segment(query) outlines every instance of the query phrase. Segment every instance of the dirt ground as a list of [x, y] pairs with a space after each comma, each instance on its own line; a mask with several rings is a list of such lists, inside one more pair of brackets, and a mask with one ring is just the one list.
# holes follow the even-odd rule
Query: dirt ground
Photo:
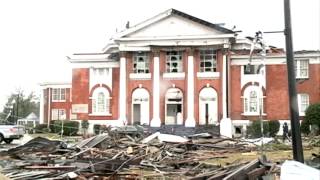
[[[276, 150], [254, 151], [246, 153], [231, 153], [225, 158], [219, 158], [211, 160], [206, 161], [206, 163], [218, 165], [225, 165], [232, 164], [237, 162], [241, 162], [250, 161], [259, 158], [262, 154], [266, 155], [267, 159], [268, 160], [275, 163], [281, 163], [285, 161], [286, 160], [292, 160], [293, 158], [293, 153], [290, 147], [288, 145], [288, 150]], [[320, 147], [304, 147], [304, 158], [306, 161], [311, 159], [312, 157], [312, 153], [320, 154]]]

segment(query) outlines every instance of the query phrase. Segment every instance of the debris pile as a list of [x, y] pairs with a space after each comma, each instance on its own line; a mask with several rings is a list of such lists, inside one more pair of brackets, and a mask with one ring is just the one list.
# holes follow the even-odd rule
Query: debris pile
[[38, 137], [21, 146], [9, 150], [0, 154], [3, 160], [0, 165], [2, 166], [1, 173], [11, 179], [109, 179], [107, 178], [126, 179], [159, 178], [163, 177], [195, 179], [232, 179], [240, 177], [254, 179], [257, 177], [272, 175], [276, 172], [279, 174], [279, 168], [273, 164], [267, 163], [264, 161], [256, 160], [249, 162], [235, 162], [226, 166], [208, 162], [213, 161], [218, 158], [223, 158], [234, 152], [249, 152], [256, 149], [255, 144], [233, 139], [226, 139], [215, 137], [208, 133], [195, 134], [188, 137], [183, 137], [170, 134], [162, 134], [158, 132], [144, 137], [144, 133], [123, 133], [123, 131], [109, 131], [109, 133], [95, 136], [84, 140], [75, 145], [71, 146], [61, 141], [53, 141], [43, 138]]

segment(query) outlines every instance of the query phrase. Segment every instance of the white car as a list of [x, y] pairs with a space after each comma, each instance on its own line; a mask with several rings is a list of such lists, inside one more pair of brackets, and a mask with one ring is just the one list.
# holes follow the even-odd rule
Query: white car
[[3, 141], [8, 144], [9, 144], [15, 139], [19, 139], [24, 136], [25, 131], [23, 126], [13, 125], [0, 125], [0, 144]]

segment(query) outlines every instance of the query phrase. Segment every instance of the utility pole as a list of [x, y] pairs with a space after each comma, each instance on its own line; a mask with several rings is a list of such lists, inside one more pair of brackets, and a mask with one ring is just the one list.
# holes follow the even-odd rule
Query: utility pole
[[292, 36], [291, 21], [290, 4], [290, 0], [284, 0], [284, 10], [285, 30], [286, 48], [287, 68], [288, 78], [289, 100], [291, 120], [292, 139], [293, 155], [294, 160], [298, 161], [302, 163], [304, 162], [303, 152], [302, 145], [300, 128], [299, 119], [296, 88], [296, 78], [295, 74], [294, 57], [293, 53]]

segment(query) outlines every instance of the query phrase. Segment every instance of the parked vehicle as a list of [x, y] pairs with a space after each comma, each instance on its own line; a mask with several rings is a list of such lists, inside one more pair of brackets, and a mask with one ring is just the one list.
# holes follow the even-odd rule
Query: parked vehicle
[[24, 128], [23, 126], [13, 125], [0, 125], [0, 144], [3, 141], [8, 144], [9, 144], [15, 139], [20, 139], [24, 134], [25, 133]]

